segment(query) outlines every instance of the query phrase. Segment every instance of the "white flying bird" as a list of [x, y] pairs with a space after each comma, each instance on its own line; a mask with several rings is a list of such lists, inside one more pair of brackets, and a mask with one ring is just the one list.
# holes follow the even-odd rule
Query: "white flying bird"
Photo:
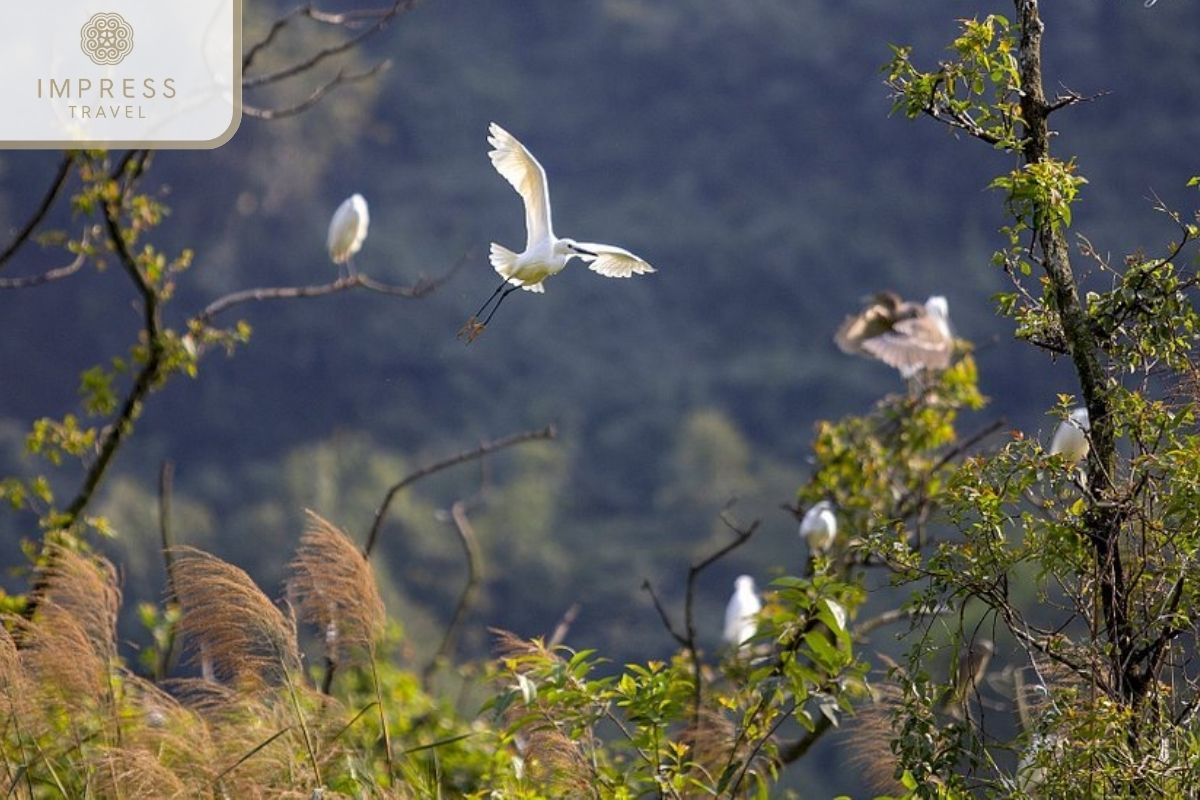
[[761, 611], [762, 606], [756, 592], [754, 579], [748, 575], [740, 575], [735, 582], [735, 590], [726, 608], [723, 638], [727, 643], [736, 648], [740, 648], [753, 638], [757, 631], [756, 615]]
[[[522, 198], [525, 209], [527, 239], [524, 251], [516, 253], [496, 243], [490, 245], [490, 262], [503, 280], [488, 300], [460, 331], [470, 341], [482, 331], [507, 295], [518, 288], [542, 294], [545, 279], [562, 271], [570, 259], [577, 257], [587, 263], [590, 269], [606, 277], [624, 278], [656, 271], [645, 260], [619, 247], [597, 243], [577, 242], [573, 239], [556, 237], [553, 231], [546, 171], [532, 154], [512, 135], [493, 122], [489, 127], [488, 143], [492, 146], [489, 156], [495, 168], [513, 187]], [[498, 300], [482, 324], [477, 319], [498, 295]]]
[[1051, 443], [1050, 454], [1062, 456], [1069, 464], [1074, 465], [1087, 457], [1090, 448], [1087, 437], [1090, 427], [1088, 412], [1085, 407], [1077, 407], [1070, 412], [1069, 416], [1060, 423], [1056, 430]]
[[338, 266], [346, 265], [348, 275], [353, 275], [352, 257], [360, 250], [367, 235], [369, 223], [368, 205], [362, 195], [356, 193], [342, 202], [331, 219], [327, 237], [327, 246], [331, 260]]
[[835, 341], [843, 352], [873, 357], [899, 370], [905, 378], [910, 378], [923, 369], [945, 369], [949, 364], [955, 345], [949, 322], [948, 302], [944, 296], [930, 296], [923, 305], [903, 300], [893, 292], [885, 291], [877, 294], [869, 305], [858, 314], [847, 317], [835, 335]]
[[822, 500], [811, 507], [805, 514], [800, 524], [799, 533], [807, 542], [810, 552], [814, 556], [826, 553], [833, 543], [837, 530], [837, 520], [833, 510], [832, 503], [826, 500]]

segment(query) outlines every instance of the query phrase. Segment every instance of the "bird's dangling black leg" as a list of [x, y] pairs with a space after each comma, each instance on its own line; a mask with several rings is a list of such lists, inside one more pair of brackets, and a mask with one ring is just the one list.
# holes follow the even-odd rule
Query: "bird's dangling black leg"
[[488, 299], [473, 316], [473, 318], [478, 318], [492, 301], [496, 298], [507, 285], [507, 278], [502, 278], [502, 279], [499, 285]]
[[[502, 300], [504, 295], [500, 293], [505, 289], [508, 282], [507, 278], [502, 278], [501, 282], [487, 300], [479, 309], [476, 314], [471, 316], [458, 332], [457, 337], [465, 340], [469, 345], [484, 329], [486, 322], [480, 323], [478, 318], [498, 295]], [[490, 320], [495, 308], [487, 318]], [[500, 306], [498, 301], [496, 307]]]
[[517, 285], [513, 285], [504, 290], [503, 292], [487, 317], [483, 322], [482, 325], [486, 327], [490, 322], [493, 317], [505, 298], [514, 291], [522, 287]]

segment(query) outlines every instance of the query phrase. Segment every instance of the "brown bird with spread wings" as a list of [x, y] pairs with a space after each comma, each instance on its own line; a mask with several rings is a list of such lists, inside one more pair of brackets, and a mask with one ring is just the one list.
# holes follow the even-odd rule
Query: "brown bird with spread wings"
[[873, 357], [899, 370], [906, 379], [925, 369], [942, 370], [949, 365], [954, 347], [954, 338], [950, 329], [947, 299], [942, 296], [932, 296], [923, 304], [902, 300], [895, 292], [885, 291], [877, 294], [868, 306], [859, 313], [846, 318], [835, 335], [835, 342], [843, 352]]

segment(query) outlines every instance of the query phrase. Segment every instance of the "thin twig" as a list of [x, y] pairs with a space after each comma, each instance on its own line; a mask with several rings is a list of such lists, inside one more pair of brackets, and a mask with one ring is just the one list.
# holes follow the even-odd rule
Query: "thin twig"
[[16, 278], [0, 278], [0, 289], [21, 289], [44, 285], [56, 281], [64, 279], [78, 272], [87, 261], [87, 252], [81, 251], [70, 264], [35, 275]]
[[467, 565], [467, 580], [461, 592], [450, 621], [447, 626], [436, 652], [424, 669], [423, 678], [427, 681], [440, 662], [449, 657], [454, 645], [457, 632], [473, 600], [482, 577], [482, 556], [476, 535], [468, 517], [464, 501], [458, 500], [451, 506], [450, 515], [464, 552]]
[[709, 567], [746, 543], [759, 528], [761, 520], [755, 520], [746, 528], [739, 527], [726, 511], [721, 511], [720, 519], [735, 536], [733, 540], [702, 559], [692, 563], [689, 567], [685, 590], [684, 633], [677, 630], [648, 579], [643, 581], [643, 589], [649, 593], [655, 608], [666, 630], [676, 642], [688, 652], [693, 678], [693, 710], [692, 721], [693, 727], [698, 725], [703, 698], [701, 665], [694, 616], [695, 583], [700, 574]]
[[[397, 0], [375, 23], [358, 34], [338, 44], [319, 50], [310, 56], [287, 67], [255, 77], [243, 78], [243, 88], [251, 89], [278, 82], [304, 73], [312, 69], [327, 59], [353, 49], [369, 37], [385, 28], [392, 18], [416, 5], [417, 0]], [[251, 60], [256, 52], [261, 51], [261, 47], [253, 48], [247, 55]], [[272, 37], [279, 31], [273, 30], [268, 36]]]
[[305, 286], [268, 287], [239, 290], [218, 298], [210, 303], [194, 317], [194, 321], [207, 326], [214, 317], [231, 308], [245, 303], [275, 300], [320, 297], [358, 288], [373, 292], [414, 299], [424, 297], [448, 281], [461, 267], [470, 256], [469, 252], [452, 267], [437, 278], [431, 279], [422, 277], [410, 286], [391, 285], [377, 281], [361, 273], [337, 279], [331, 283]]
[[550, 637], [547, 641], [547, 648], [552, 649], [561, 645], [564, 641], [581, 608], [580, 604], [576, 602], [571, 604], [561, 617]]
[[51, 183], [34, 213], [0, 254], [0, 270], [9, 260], [29, 239], [33, 232], [44, 219], [52, 206], [58, 194], [67, 181], [68, 176], [76, 155], [74, 151], [69, 151], [64, 154], [57, 168]]
[[548, 425], [544, 428], [517, 433], [503, 438], [485, 442], [473, 450], [466, 451], [418, 469], [390, 487], [377, 511], [366, 540], [363, 551], [365, 557], [369, 558], [374, 549], [384, 519], [396, 495], [406, 487], [425, 477], [451, 467], [480, 458], [490, 453], [516, 445], [537, 440], [550, 440], [556, 438], [557, 432], [554, 425]]
[[265, 120], [273, 120], [291, 117], [303, 113], [317, 104], [328, 94], [339, 86], [365, 81], [390, 68], [392, 61], [384, 60], [366, 70], [355, 72], [348, 72], [341, 70], [332, 78], [312, 91], [306, 98], [291, 106], [276, 108], [260, 108], [247, 104], [243, 104], [243, 112], [248, 116]]
[[[148, 355], [138, 372], [129, 393], [122, 404], [115, 420], [106, 427], [106, 433], [102, 438], [97, 457], [87, 471], [81, 488], [66, 509], [61, 528], [73, 526], [91, 500], [114, 455], [132, 428], [132, 422], [139, 412], [142, 402], [157, 380], [164, 351], [159, 316], [159, 296], [141, 272], [125, 241], [120, 222], [121, 207], [120, 202], [106, 204], [104, 219], [109, 240], [122, 266], [142, 297], [143, 313], [143, 332]], [[150, 151], [135, 151], [123, 158], [114, 174], [114, 179], [123, 174], [129, 164], [133, 165], [126, 191], [131, 188], [133, 177], [140, 174]]]
[[[163, 556], [166, 576], [166, 605], [177, 604], [178, 600], [175, 587], [175, 563], [173, 534], [171, 526], [171, 514], [173, 490], [174, 466], [171, 461], [165, 460], [160, 464], [159, 483], [159, 522], [161, 551]], [[176, 639], [173, 628], [165, 649], [159, 654], [158, 675], [160, 679], [166, 676], [170, 669], [174, 654]]]

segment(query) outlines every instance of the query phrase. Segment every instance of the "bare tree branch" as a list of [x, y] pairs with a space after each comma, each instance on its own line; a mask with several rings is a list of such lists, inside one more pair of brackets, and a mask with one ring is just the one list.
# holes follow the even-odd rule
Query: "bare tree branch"
[[547, 648], [553, 649], [563, 643], [581, 608], [580, 603], [573, 603], [563, 614], [547, 642]]
[[29, 239], [36, 228], [45, 218], [62, 188], [66, 183], [76, 156], [73, 151], [68, 151], [63, 155], [50, 184], [34, 213], [0, 254], [0, 270], [9, 260]]
[[400, 286], [379, 282], [360, 272], [348, 277], [339, 278], [331, 283], [305, 286], [267, 287], [239, 290], [223, 296], [211, 302], [193, 318], [199, 324], [208, 326], [213, 318], [233, 307], [252, 302], [303, 298], [320, 297], [360, 288], [367, 291], [412, 299], [424, 297], [444, 285], [466, 262], [473, 253], [468, 252], [455, 265], [434, 280], [422, 277], [410, 286]]
[[467, 565], [467, 580], [461, 592], [450, 621], [445, 630], [441, 642], [434, 655], [424, 669], [423, 678], [427, 682], [439, 663], [449, 657], [454, 646], [458, 630], [477, 592], [478, 586], [482, 579], [482, 555], [474, 530], [467, 515], [466, 505], [463, 500], [457, 500], [451, 506], [450, 515], [464, 552]]
[[448, 468], [481, 458], [489, 454], [506, 448], [536, 440], [552, 440], [558, 435], [554, 425], [548, 425], [544, 428], [517, 433], [500, 439], [487, 441], [475, 448], [428, 465], [417, 470], [390, 487], [376, 513], [363, 550], [365, 557], [370, 558], [378, 539], [382, 524], [391, 504], [400, 491], [419, 480]]
[[265, 120], [281, 119], [301, 114], [317, 104], [329, 93], [340, 86], [367, 80], [390, 68], [392, 61], [384, 60], [366, 70], [355, 72], [340, 70], [333, 78], [317, 87], [307, 98], [291, 106], [279, 108], [260, 108], [247, 104], [243, 104], [243, 113], [252, 117]]
[[[87, 250], [81, 250], [76, 256], [72, 262], [62, 267], [55, 268], [40, 274], [15, 278], [0, 278], [0, 290], [7, 289], [21, 289], [39, 286], [67, 278], [79, 271], [87, 261]], [[82, 245], [86, 245], [86, 234], [85, 236]]]
[[648, 579], [643, 580], [643, 589], [649, 593], [661, 620], [668, 633], [688, 652], [691, 665], [693, 681], [693, 706], [692, 725], [698, 724], [703, 700], [702, 673], [694, 617], [695, 584], [699, 575], [709, 567], [749, 541], [761, 524], [761, 520], [754, 520], [747, 528], [739, 527], [725, 509], [720, 516], [721, 520], [734, 535], [733, 540], [702, 559], [691, 564], [688, 571], [685, 593], [684, 624], [684, 634], [679, 633], [664, 608]]
[[[374, 24], [352, 37], [336, 45], [320, 49], [305, 59], [283, 68], [257, 76], [243, 78], [243, 88], [250, 89], [278, 82], [307, 72], [329, 58], [351, 50], [369, 37], [385, 28], [394, 17], [409, 10], [416, 5], [417, 0], [398, 0], [379, 17]], [[278, 21], [268, 34], [268, 38], [248, 51], [243, 61], [252, 61], [289, 20], [300, 14], [293, 12], [281, 25]]]

